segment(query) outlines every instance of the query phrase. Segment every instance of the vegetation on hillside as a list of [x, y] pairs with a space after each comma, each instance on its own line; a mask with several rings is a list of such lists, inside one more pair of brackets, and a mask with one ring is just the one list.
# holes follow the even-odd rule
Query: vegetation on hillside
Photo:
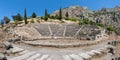
[[3, 19], [6, 25], [7, 24], [10, 22], [10, 19], [6, 16], [5, 15]]
[[18, 13], [17, 15], [12, 16], [13, 20], [15, 20], [22, 21], [23, 20], [22, 16]]
[[18, 20], [14, 20], [14, 24], [17, 25], [18, 25]]
[[33, 12], [31, 18], [36, 18], [37, 16], [35, 12]]
[[44, 16], [43, 16], [40, 18], [46, 21], [48, 20], [49, 17], [50, 19], [50, 16], [47, 10], [48, 9], [45, 9]]
[[42, 20], [43, 18], [46, 22], [48, 19], [48, 18], [53, 19], [57, 19], [61, 21], [63, 19], [62, 14], [62, 9], [60, 7], [59, 12], [59, 14], [57, 14], [54, 16], [50, 16], [50, 13], [49, 15], [46, 8], [45, 11], [44, 16], [41, 17]]
[[97, 23], [97, 24], [99, 27], [103, 27], [105, 26], [101, 23]]
[[45, 11], [44, 17], [45, 21], [47, 21], [49, 17], [48, 18], [48, 13], [46, 8]]
[[34, 19], [30, 19], [32, 20], [29, 22], [34, 23]]
[[89, 18], [84, 18], [86, 19], [79, 20], [79, 25], [97, 25], [100, 26], [95, 22], [94, 21], [87, 19]]
[[1, 27], [4, 27], [4, 21], [2, 19], [0, 22]]
[[69, 13], [67, 11], [65, 15], [68, 19], [69, 16]]
[[57, 19], [61, 21], [63, 19], [62, 14], [62, 8], [59, 9], [59, 14], [57, 14], [54, 16], [52, 16], [48, 15], [48, 18], [53, 19]]
[[27, 22], [27, 18], [26, 7], [24, 10], [24, 20], [25, 24], [29, 23]]
[[[98, 19], [96, 18], [96, 20], [91, 20], [93, 19], [90, 20], [89, 16], [87, 19], [84, 15], [80, 15], [80, 19], [73, 17], [69, 17], [71, 16], [69, 12], [70, 11], [66, 11], [64, 14], [63, 11], [64, 11], [61, 7], [58, 12], [59, 13], [55, 15], [51, 15], [49, 14], [47, 9], [45, 9], [44, 16], [43, 16], [40, 18], [46, 21], [48, 21], [48, 19], [54, 19], [52, 20], [56, 19], [60, 20], [63, 24], [62, 18], [63, 19], [70, 21], [78, 22], [79, 25], [95, 25], [101, 28], [105, 28], [107, 31], [107, 32], [111, 33], [112, 32], [116, 32], [114, 33], [120, 34], [120, 33], [117, 32], [120, 30], [119, 28], [116, 28], [109, 24], [110, 25], [106, 24], [106, 26], [103, 22], [102, 24], [102, 19], [101, 21], [99, 17]], [[19, 21], [23, 21], [24, 19], [24, 23], [27, 24], [28, 24], [27, 17], [27, 13], [25, 8], [24, 11], [24, 16], [22, 17], [19, 12], [17, 15], [13, 15], [12, 17], [15, 24], [16, 25], [18, 25]], [[94, 17], [92, 16], [96, 17], [102, 15], [110, 14], [113, 14], [113, 16], [117, 16], [114, 14], [117, 12], [94, 12], [94, 14], [91, 14], [91, 17]], [[5, 24], [9, 23], [10, 21], [10, 19], [9, 18], [5, 16], [3, 19], [3, 21], [2, 19], [0, 24], [3, 26]], [[34, 11], [30, 17], [31, 18], [36, 18], [37, 16], [35, 12]], [[36, 22], [32, 19], [29, 21], [32, 23]], [[113, 17], [111, 18], [115, 21], [117, 20]], [[39, 20], [41, 19], [36, 20], [39, 22], [41, 22]], [[100, 17], [102, 18], [104, 16]]]
[[63, 19], [62, 18], [62, 9], [60, 7], [59, 12], [59, 20]]
[[106, 29], [109, 31], [115, 31], [115, 28], [111, 26], [107, 26]]
[[69, 18], [67, 17], [63, 19], [67, 20], [76, 22], [78, 19], [74, 18]]
[[17, 15], [12, 16], [13, 20], [15, 25], [18, 25], [18, 22], [23, 20], [22, 16], [18, 13]]

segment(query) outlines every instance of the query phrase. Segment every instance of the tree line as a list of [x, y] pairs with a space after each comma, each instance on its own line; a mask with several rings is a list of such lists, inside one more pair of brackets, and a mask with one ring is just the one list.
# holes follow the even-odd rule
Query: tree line
[[[37, 16], [37, 15], [34, 11], [31, 16], [32, 17], [27, 17], [27, 12], [25, 7], [24, 12], [24, 17], [22, 17], [20, 13], [16, 13], [18, 14], [12, 16], [13, 20], [15, 24], [16, 25], [17, 25], [19, 21], [23, 21], [24, 19], [24, 23], [27, 24], [28, 24], [28, 23], [27, 19], [30, 18], [36, 18]], [[59, 12], [59, 14], [55, 16], [50, 16], [50, 15], [47, 10], [48, 9], [45, 9], [44, 16], [41, 17], [41, 19], [44, 19], [46, 21], [49, 19], [47, 18], [56, 19], [62, 20], [62, 9], [60, 7]], [[7, 24], [11, 21], [7, 16], [3, 16], [5, 17], [0, 21], [0, 25]], [[68, 18], [68, 14], [66, 14], [67, 16]]]
[[[82, 25], [96, 25], [100, 27], [105, 27], [109, 32], [113, 31], [117, 32], [115, 31], [116, 29], [114, 27], [110, 26], [106, 26], [106, 27], [100, 22], [94, 22], [86, 18], [81, 20], [82, 19], [70, 18], [69, 17], [69, 13], [67, 12], [66, 11], [64, 19], [66, 20], [75, 21], [79, 21], [79, 23], [77, 24]], [[19, 25], [18, 24], [19, 21], [23, 21], [24, 19], [24, 23], [27, 24], [28, 24], [27, 18], [28, 19], [29, 18], [36, 18], [37, 16], [37, 15], [34, 11], [31, 16], [32, 17], [27, 17], [27, 12], [25, 7], [24, 12], [24, 17], [21, 16], [20, 13], [17, 13], [17, 15], [13, 15], [12, 17], [15, 25]], [[45, 9], [44, 14], [45, 15], [40, 18], [46, 21], [49, 19], [47, 18], [53, 19], [57, 19], [61, 21], [62, 21], [63, 17], [62, 14], [62, 10], [60, 7], [59, 12], [59, 13], [54, 16], [50, 16], [50, 15], [47, 10], [48, 9]], [[3, 16], [5, 17], [1, 20], [0, 24], [3, 28], [4, 24], [8, 24], [11, 20], [6, 16]], [[31, 22], [34, 23], [34, 20], [32, 19]]]

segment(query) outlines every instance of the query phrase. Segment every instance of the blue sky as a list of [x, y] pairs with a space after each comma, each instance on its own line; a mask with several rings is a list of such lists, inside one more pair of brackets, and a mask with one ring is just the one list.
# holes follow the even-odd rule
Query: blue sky
[[18, 13], [20, 13], [22, 16], [24, 12], [24, 8], [28, 9], [27, 10], [27, 15], [30, 16], [31, 16], [32, 12], [36, 12], [37, 15], [40, 16], [44, 15], [44, 10], [47, 9], [48, 9], [48, 12], [51, 13], [56, 10], [60, 8], [61, 7], [63, 8], [74, 5], [86, 6], [91, 10], [97, 10], [103, 8], [111, 8], [116, 6], [120, 6], [120, 0], [1, 0], [0, 3], [0, 18], [1, 20], [4, 16], [8, 16], [11, 20], [12, 17], [10, 16], [15, 15]]

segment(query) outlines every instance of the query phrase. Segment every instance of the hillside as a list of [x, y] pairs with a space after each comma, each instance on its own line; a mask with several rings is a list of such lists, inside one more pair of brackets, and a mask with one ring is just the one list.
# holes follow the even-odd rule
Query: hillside
[[[117, 6], [113, 8], [102, 8], [101, 10], [97, 10], [93, 11], [90, 10], [86, 7], [75, 6], [71, 6], [67, 8], [63, 8], [62, 11], [62, 16], [65, 17], [67, 16], [65, 16], [67, 12], [69, 16], [69, 18], [76, 18], [81, 20], [88, 19], [93, 21], [97, 23], [102, 23], [106, 29], [107, 26], [110, 26], [114, 27], [115, 31], [118, 35], [120, 35], [120, 31], [119, 33], [120, 27], [120, 7], [118, 6]], [[59, 14], [59, 10], [54, 11], [51, 15], [52, 16], [58, 15]]]

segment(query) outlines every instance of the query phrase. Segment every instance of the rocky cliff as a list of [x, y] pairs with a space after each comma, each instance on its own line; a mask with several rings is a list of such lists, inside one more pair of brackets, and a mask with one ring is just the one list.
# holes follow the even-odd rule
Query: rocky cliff
[[[69, 17], [82, 18], [84, 15], [87, 19], [88, 15], [88, 14], [92, 14], [94, 12], [87, 9], [89, 8], [85, 7], [75, 6], [71, 6], [67, 8], [63, 8], [62, 11], [62, 16], [65, 17], [67, 16], [65, 16], [67, 12], [69, 16]], [[59, 10], [57, 10], [53, 12], [54, 13], [50, 15], [54, 16], [59, 14]]]
[[[67, 12], [69, 14], [69, 18], [73, 17], [74, 18], [82, 19], [87, 18], [90, 20], [97, 22], [101, 22], [101, 23], [105, 25], [103, 26], [109, 26], [107, 25], [113, 26], [116, 30], [118, 34], [120, 34], [119, 29], [120, 31], [120, 7], [118, 6], [117, 6], [113, 8], [101, 8], [103, 9], [92, 11], [87, 9], [89, 8], [86, 7], [74, 6], [70, 6], [70, 7], [62, 9], [62, 16], [65, 17], [67, 16], [65, 16]], [[54, 16], [59, 14], [59, 10], [57, 10], [50, 15]]]

